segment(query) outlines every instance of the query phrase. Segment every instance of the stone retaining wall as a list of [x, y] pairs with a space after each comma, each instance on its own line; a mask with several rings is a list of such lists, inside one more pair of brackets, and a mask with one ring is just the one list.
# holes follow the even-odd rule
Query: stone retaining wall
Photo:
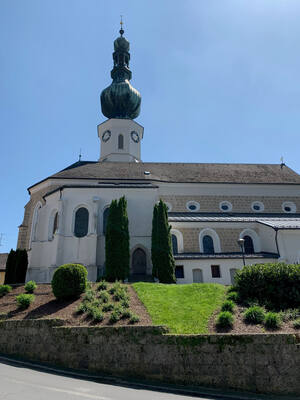
[[61, 320], [13, 320], [15, 321], [0, 321], [0, 353], [22, 356], [26, 358], [77, 369], [87, 369], [91, 371], [119, 376], [132, 377], [181, 384], [231, 388], [256, 392], [280, 394], [300, 394], [300, 335], [286, 334], [234, 335], [227, 334], [211, 335], [169, 335], [164, 327], [66, 327]]

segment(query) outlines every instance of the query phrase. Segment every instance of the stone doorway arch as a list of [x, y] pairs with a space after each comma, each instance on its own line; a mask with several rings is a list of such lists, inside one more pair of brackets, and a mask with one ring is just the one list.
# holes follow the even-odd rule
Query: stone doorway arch
[[139, 274], [146, 274], [147, 268], [147, 260], [146, 253], [143, 249], [139, 248], [138, 248], [133, 252], [132, 257], [132, 274], [136, 275]]

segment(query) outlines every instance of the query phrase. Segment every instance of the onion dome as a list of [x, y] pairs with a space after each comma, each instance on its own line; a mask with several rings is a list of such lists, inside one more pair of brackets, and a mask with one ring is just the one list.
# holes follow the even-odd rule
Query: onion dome
[[111, 77], [113, 81], [110, 86], [104, 89], [101, 94], [101, 109], [105, 117], [109, 118], [122, 118], [133, 119], [137, 118], [140, 112], [141, 98], [140, 93], [128, 82], [131, 80], [132, 74], [129, 68], [130, 53], [129, 52], [130, 44], [124, 36], [123, 38], [124, 31], [121, 27], [120, 36], [114, 42], [114, 51], [113, 56], [114, 66], [111, 72]]

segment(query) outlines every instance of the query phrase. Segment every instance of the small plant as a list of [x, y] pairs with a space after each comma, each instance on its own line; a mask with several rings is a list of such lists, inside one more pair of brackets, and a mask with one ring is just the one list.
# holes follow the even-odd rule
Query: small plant
[[16, 300], [19, 307], [19, 308], [24, 309], [28, 308], [33, 301], [35, 300], [35, 296], [32, 294], [21, 294], [17, 296], [16, 295]]
[[295, 329], [300, 329], [300, 318], [299, 318], [295, 320], [294, 319], [293, 326]]
[[103, 312], [109, 312], [114, 310], [114, 304], [110, 303], [105, 303], [107, 304], [104, 304], [102, 308]]
[[58, 299], [64, 299], [75, 298], [80, 297], [81, 293], [85, 292], [87, 284], [87, 269], [83, 265], [77, 264], [66, 264], [59, 267], [55, 272], [51, 283], [54, 296]]
[[227, 293], [236, 292], [236, 287], [232, 285], [233, 286], [229, 286], [227, 290]]
[[35, 281], [31, 280], [26, 283], [24, 288], [27, 293], [34, 293], [34, 292], [37, 287], [37, 285]]
[[83, 302], [81, 302], [78, 306], [76, 310], [76, 311], [78, 314], [82, 314], [86, 312], [87, 310], [87, 303]]
[[216, 320], [216, 327], [219, 328], [231, 328], [233, 325], [234, 318], [231, 312], [227, 311], [223, 311], [219, 313]]
[[113, 295], [115, 292], [121, 289], [122, 289], [121, 284], [121, 282], [117, 281], [111, 286], [110, 290], [109, 288], [109, 293]]
[[111, 313], [109, 320], [109, 321], [111, 324], [115, 323], [120, 320], [121, 316], [121, 314], [115, 310]]
[[91, 317], [94, 322], [100, 322], [102, 321], [104, 317], [102, 312], [100, 308], [93, 306], [88, 310], [88, 315]]
[[265, 317], [265, 313], [263, 308], [258, 306], [252, 306], [245, 311], [243, 315], [244, 321], [249, 324], [259, 324], [263, 322]]
[[92, 290], [88, 289], [90, 290], [87, 290], [83, 298], [83, 301], [90, 302], [92, 302], [95, 298], [95, 294]]
[[124, 319], [127, 319], [132, 317], [133, 315], [131, 311], [127, 309], [125, 310], [124, 310], [121, 317]]
[[12, 290], [12, 287], [10, 285], [4, 284], [6, 285], [0, 285], [0, 297], [2, 297], [8, 293]]
[[129, 298], [126, 292], [123, 288], [119, 289], [114, 292], [113, 298], [115, 301], [126, 300], [127, 300], [128, 302]]
[[230, 300], [236, 303], [239, 301], [239, 296], [237, 292], [233, 291], [232, 291], [228, 293], [226, 297], [228, 301], [229, 300]]
[[103, 303], [107, 303], [109, 300], [109, 295], [107, 291], [101, 291], [99, 297], [99, 298]]
[[129, 308], [130, 304], [129, 306], [129, 300], [127, 299], [123, 300], [120, 302], [121, 307], [124, 308]]
[[273, 312], [268, 312], [265, 316], [264, 324], [267, 329], [277, 329], [280, 327], [281, 323], [281, 322], [280, 318], [278, 314]]
[[138, 315], [132, 313], [129, 321], [131, 323], [129, 324], [134, 324], [138, 322], [139, 322], [140, 318]]
[[225, 300], [221, 307], [221, 311], [228, 311], [232, 313], [234, 311], [235, 305], [233, 301], [231, 300]]
[[107, 282], [102, 280], [98, 285], [97, 288], [98, 291], [107, 290], [108, 285]]
[[300, 310], [298, 309], [287, 309], [287, 310], [280, 312], [280, 316], [282, 321], [287, 322], [285, 321], [290, 321], [298, 319], [300, 316]]

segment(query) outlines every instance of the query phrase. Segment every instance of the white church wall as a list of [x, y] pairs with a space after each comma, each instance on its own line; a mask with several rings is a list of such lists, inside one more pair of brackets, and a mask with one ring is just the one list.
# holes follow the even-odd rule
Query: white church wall
[[[232, 285], [232, 280], [231, 269], [239, 270], [243, 268], [243, 259], [199, 259], [197, 260], [175, 260], [176, 266], [184, 266], [184, 278], [177, 279], [177, 284], [186, 284], [193, 283], [193, 270], [199, 269], [202, 271], [203, 283], [216, 283], [226, 285]], [[246, 265], [251, 265], [259, 263], [276, 262], [276, 259], [267, 258], [265, 259], [246, 259]], [[220, 278], [212, 278], [211, 267], [212, 265], [216, 265], [220, 266]]]
[[300, 230], [278, 230], [278, 243], [281, 260], [290, 263], [300, 263]]

